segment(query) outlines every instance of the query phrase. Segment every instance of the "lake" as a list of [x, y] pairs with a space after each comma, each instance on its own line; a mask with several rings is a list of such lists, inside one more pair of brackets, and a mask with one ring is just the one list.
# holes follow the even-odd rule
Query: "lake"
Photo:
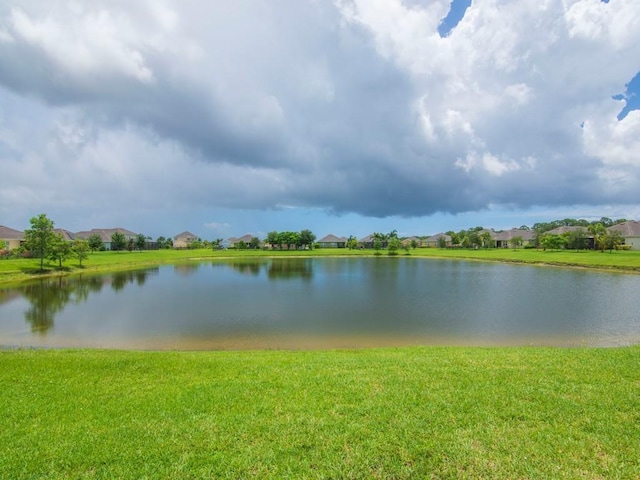
[[0, 345], [6, 347], [64, 347], [166, 349], [336, 348], [370, 346], [446, 345], [620, 346], [640, 343], [639, 275], [490, 263], [396, 257], [371, 258], [286, 258], [195, 262], [117, 273], [41, 279], [15, 288], [0, 288]]

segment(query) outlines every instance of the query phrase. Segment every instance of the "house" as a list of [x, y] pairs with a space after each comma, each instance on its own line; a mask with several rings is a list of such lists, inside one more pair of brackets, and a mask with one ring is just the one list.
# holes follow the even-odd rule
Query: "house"
[[16, 230], [0, 225], [0, 250], [4, 249], [11, 250], [19, 247], [24, 240], [24, 233], [20, 231]]
[[191, 233], [187, 231], [185, 231], [173, 237], [173, 248], [178, 249], [182, 249], [189, 248], [190, 245], [198, 240], [198, 237]]
[[258, 240], [258, 244], [260, 244], [260, 240], [256, 237], [250, 234], [246, 234], [240, 237], [232, 237], [228, 239], [228, 244], [229, 244], [228, 248], [235, 248], [239, 245], [245, 244], [243, 245], [247, 248], [251, 247], [250, 246], [252, 241], [255, 242], [254, 238]]
[[317, 241], [320, 248], [345, 248], [347, 243], [348, 239], [344, 237], [338, 237], [332, 234], [330, 234]]
[[561, 226], [543, 233], [543, 235], [562, 235], [569, 234], [573, 232], [582, 231], [586, 240], [586, 249], [595, 249], [595, 239], [593, 233], [589, 232], [588, 227], [576, 226]]
[[442, 242], [441, 238], [445, 239], [444, 240], [444, 245], [449, 248], [452, 244], [452, 237], [444, 233], [439, 233], [429, 237], [424, 241], [425, 246], [430, 247], [438, 247], [441, 242]]
[[514, 229], [504, 231], [491, 234], [497, 248], [507, 248], [510, 246], [514, 246], [512, 241], [516, 238], [520, 238], [523, 245], [531, 244], [535, 238], [535, 231], [531, 230], [514, 228]]
[[95, 228], [89, 231], [83, 231], [75, 233], [74, 238], [86, 240], [93, 235], [97, 235], [102, 239], [104, 250], [111, 250], [111, 238], [114, 233], [119, 233], [123, 234], [127, 242], [132, 239], [135, 240], [138, 234], [135, 233], [123, 228], [117, 227], [116, 228], [100, 229]]
[[631, 220], [610, 227], [606, 230], [610, 231], [619, 231], [623, 239], [623, 244], [630, 247], [631, 250], [640, 250], [640, 222]]
[[67, 230], [58, 228], [53, 229], [54, 234], [59, 235], [63, 238], [62, 239], [68, 242], [72, 242], [76, 237], [76, 234], [73, 233]]
[[375, 237], [374, 239], [374, 234], [371, 234], [367, 236], [362, 238], [363, 239], [358, 240], [358, 247], [361, 248], [373, 248]]
[[406, 238], [402, 241], [403, 248], [404, 247], [411, 247], [412, 245], [416, 245], [416, 247], [420, 247], [424, 245], [421, 239], [417, 237], [413, 236], [410, 237]]

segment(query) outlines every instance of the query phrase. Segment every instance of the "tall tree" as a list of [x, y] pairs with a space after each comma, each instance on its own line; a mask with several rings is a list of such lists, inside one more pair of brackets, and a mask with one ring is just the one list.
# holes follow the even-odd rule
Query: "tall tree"
[[26, 248], [35, 256], [40, 259], [40, 270], [43, 271], [43, 266], [44, 258], [47, 257], [53, 244], [56, 240], [54, 232], [54, 222], [47, 217], [46, 214], [41, 214], [30, 219], [31, 229], [25, 230], [24, 235]]
[[103, 248], [104, 245], [101, 236], [98, 234], [91, 234], [87, 239], [88, 244], [91, 251], [94, 252]]
[[310, 230], [306, 229], [303, 229], [299, 234], [298, 240], [299, 240], [301, 246], [310, 248], [311, 250], [313, 247], [313, 242], [315, 241], [316, 237]]
[[616, 230], [612, 230], [607, 232], [604, 241], [605, 246], [611, 254], [613, 249], [617, 248], [617, 246], [622, 245], [623, 239], [621, 232]]
[[266, 243], [270, 244], [270, 245], [272, 249], [274, 245], [280, 245], [281, 248], [281, 244], [279, 244], [279, 235], [277, 231], [272, 231], [267, 234], [267, 236], [265, 240]]
[[512, 248], [516, 249], [520, 247], [522, 245], [523, 241], [523, 240], [522, 236], [516, 236], [512, 238], [509, 243], [511, 244]]
[[140, 251], [144, 249], [146, 247], [147, 241], [146, 237], [142, 234], [138, 234], [136, 237], [135, 242], [136, 249]]
[[[598, 248], [603, 252], [606, 247], [606, 241], [607, 231], [603, 223], [597, 222], [599, 223], [592, 223], [588, 228], [589, 232], [593, 235], [594, 239], [594, 248]], [[610, 219], [603, 217], [604, 220], [608, 220], [610, 223]]]
[[124, 234], [120, 232], [114, 232], [111, 236], [111, 250], [117, 251], [126, 249], [127, 243], [126, 238]]
[[258, 237], [252, 236], [252, 237], [249, 243], [250, 248], [255, 250], [259, 249], [260, 245], [260, 241]]
[[72, 253], [78, 258], [80, 266], [82, 266], [82, 261], [87, 258], [90, 250], [89, 244], [87, 240], [75, 239], [72, 244]]
[[68, 259], [72, 255], [72, 251], [71, 244], [65, 240], [61, 233], [57, 233], [59, 234], [55, 234], [48, 251], [48, 258], [52, 261], [58, 261], [60, 269], [62, 267], [62, 263]]
[[576, 249], [574, 250], [579, 251], [582, 249], [586, 248], [586, 243], [587, 241], [585, 232], [581, 227], [573, 231], [567, 232], [566, 236], [567, 240], [567, 247], [571, 249]]
[[495, 242], [492, 237], [491, 233], [488, 231], [486, 231], [482, 233], [480, 237], [482, 245], [485, 248], [491, 248], [492, 245], [495, 246]]

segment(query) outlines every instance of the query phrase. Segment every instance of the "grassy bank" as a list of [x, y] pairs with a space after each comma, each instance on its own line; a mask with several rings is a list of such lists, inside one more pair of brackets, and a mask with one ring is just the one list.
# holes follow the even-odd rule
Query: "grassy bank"
[[[197, 259], [269, 257], [306, 256], [373, 256], [375, 251], [369, 249], [359, 250], [337, 249], [317, 249], [308, 251], [294, 251], [228, 250], [221, 251], [205, 250], [169, 250], [134, 252], [98, 252], [90, 255], [80, 266], [75, 259], [65, 262], [63, 270], [57, 270], [55, 265], [48, 264], [46, 275], [53, 275], [121, 270], [163, 264], [184, 262]], [[444, 258], [562, 266], [613, 270], [640, 273], [640, 251], [616, 251], [612, 253], [595, 251], [542, 251], [526, 249], [494, 249], [482, 250], [422, 248], [409, 251], [410, 257]], [[0, 260], [0, 284], [19, 282], [43, 276], [39, 271], [39, 261], [31, 259]], [[400, 251], [399, 256], [406, 256], [405, 251]], [[386, 256], [386, 251], [381, 252]]]
[[495, 478], [640, 478], [640, 347], [615, 349], [519, 349], [415, 348], [317, 352], [204, 352], [0, 351], [0, 478]]

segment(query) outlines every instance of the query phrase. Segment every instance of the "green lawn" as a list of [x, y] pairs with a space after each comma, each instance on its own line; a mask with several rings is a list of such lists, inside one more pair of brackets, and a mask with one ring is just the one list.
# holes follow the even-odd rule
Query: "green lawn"
[[[48, 274], [60, 274], [127, 269], [162, 264], [183, 262], [196, 259], [252, 257], [321, 256], [373, 256], [375, 251], [368, 249], [358, 250], [338, 249], [318, 249], [307, 251], [290, 251], [230, 250], [216, 251], [204, 250], [169, 250], [134, 252], [98, 252], [90, 255], [81, 268], [75, 258], [63, 264], [65, 268], [61, 273], [52, 263], [47, 265]], [[640, 251], [616, 251], [612, 253], [595, 251], [547, 251], [527, 249], [493, 249], [483, 250], [422, 248], [409, 251], [410, 257], [446, 258], [535, 264], [610, 269], [640, 273]], [[18, 282], [41, 276], [39, 272], [39, 261], [31, 259], [0, 260], [0, 284]], [[402, 257], [407, 255], [402, 249], [397, 256]], [[382, 251], [382, 255], [386, 257], [386, 251]]]
[[541, 478], [640, 479], [640, 347], [612, 349], [462, 348], [411, 348], [344, 351], [188, 352], [59, 351], [0, 351], [0, 478], [51, 478], [446, 478], [537, 479]]

